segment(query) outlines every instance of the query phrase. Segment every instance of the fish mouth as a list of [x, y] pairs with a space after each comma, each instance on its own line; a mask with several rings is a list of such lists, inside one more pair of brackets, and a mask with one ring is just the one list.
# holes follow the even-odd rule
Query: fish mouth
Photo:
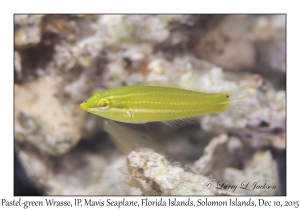
[[89, 107], [88, 107], [86, 102], [82, 102], [80, 105], [81, 109], [85, 110], [85, 111], [89, 109]]

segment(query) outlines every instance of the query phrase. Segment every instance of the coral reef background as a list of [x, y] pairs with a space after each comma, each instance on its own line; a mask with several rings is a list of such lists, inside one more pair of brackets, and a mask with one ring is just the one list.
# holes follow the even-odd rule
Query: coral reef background
[[[36, 186], [31, 188], [34, 194], [55, 195], [223, 195], [285, 195], [286, 149], [286, 19], [286, 15], [14, 15], [14, 85], [15, 101], [14, 112], [15, 148], [16, 154], [15, 175], [22, 171], [22, 175], [15, 176], [15, 187], [28, 180]], [[149, 135], [167, 151], [177, 157], [176, 161], [168, 160], [163, 155], [152, 150], [142, 150], [132, 147], [132, 151], [128, 156], [121, 152], [113, 143], [111, 137], [104, 128], [105, 119], [85, 112], [79, 108], [79, 104], [94, 93], [101, 90], [159, 79], [190, 79], [217, 91], [233, 89], [247, 84], [246, 102], [239, 112], [216, 115], [206, 115], [200, 118], [198, 124], [193, 124], [177, 129], [169, 127], [161, 123], [151, 123], [147, 125], [148, 129], [141, 125], [125, 125], [130, 129]], [[221, 183], [240, 186], [243, 181], [251, 183], [258, 182], [262, 185], [276, 186], [275, 189], [257, 189], [252, 191], [239, 188], [234, 191], [221, 187]], [[206, 188], [208, 182], [214, 183], [213, 189]], [[15, 189], [15, 195], [21, 195], [23, 190]], [[18, 167], [20, 161], [24, 168]]]

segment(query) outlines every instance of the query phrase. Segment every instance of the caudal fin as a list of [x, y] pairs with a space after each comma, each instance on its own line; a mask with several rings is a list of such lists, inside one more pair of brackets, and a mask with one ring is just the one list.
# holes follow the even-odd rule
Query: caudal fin
[[228, 112], [231, 114], [240, 114], [245, 113], [246, 109], [246, 99], [248, 88], [247, 84], [243, 86], [227, 92], [230, 94], [229, 101], [229, 105]]

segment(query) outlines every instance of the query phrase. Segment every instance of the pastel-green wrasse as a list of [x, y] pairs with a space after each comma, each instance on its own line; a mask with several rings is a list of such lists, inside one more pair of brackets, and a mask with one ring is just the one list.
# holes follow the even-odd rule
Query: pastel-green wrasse
[[113, 120], [128, 123], [143, 123], [159, 121], [172, 126], [190, 122], [194, 117], [205, 114], [214, 113], [220, 113], [232, 109], [239, 108], [239, 105], [244, 87], [231, 91], [216, 92], [202, 91], [197, 88], [191, 87], [182, 83], [178, 83], [171, 81], [152, 81], [154, 82], [143, 83], [131, 86], [127, 86], [111, 89], [101, 92], [96, 93], [91, 97], [79, 105], [82, 109], [94, 114]]

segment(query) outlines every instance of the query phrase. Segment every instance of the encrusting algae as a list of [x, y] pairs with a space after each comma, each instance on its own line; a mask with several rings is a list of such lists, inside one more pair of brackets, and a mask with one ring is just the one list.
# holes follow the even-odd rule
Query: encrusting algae
[[194, 87], [191, 87], [183, 83], [179, 83], [171, 81], [152, 81], [152, 82], [137, 84], [137, 85], [121, 87], [108, 90], [96, 93], [91, 97], [79, 105], [82, 109], [94, 114], [113, 120], [128, 123], [143, 123], [160, 121], [171, 126], [185, 124], [193, 121], [197, 116], [212, 113], [219, 113], [224, 112], [233, 108], [238, 108], [244, 88], [236, 89], [238, 90], [219, 92], [212, 92], [200, 90]]

